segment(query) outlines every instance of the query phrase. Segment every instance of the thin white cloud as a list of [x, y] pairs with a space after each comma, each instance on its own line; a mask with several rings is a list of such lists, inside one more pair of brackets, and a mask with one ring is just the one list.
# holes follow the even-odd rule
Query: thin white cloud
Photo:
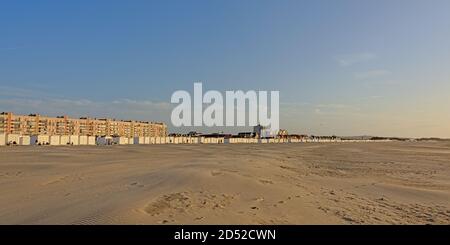
[[377, 78], [384, 77], [391, 74], [392, 73], [388, 70], [382, 69], [378, 69], [376, 70], [372, 70], [361, 72], [355, 72], [354, 74], [354, 78], [358, 80], [362, 80], [371, 79]]
[[302, 103], [290, 103], [284, 104], [286, 103], [280, 103], [281, 106], [280, 111], [280, 120], [288, 118], [297, 119], [306, 115], [314, 114], [324, 116], [332, 116], [360, 114], [362, 109], [357, 106], [349, 104], [333, 103], [324, 104]]
[[0, 85], [0, 96], [5, 97], [11, 97], [30, 98], [38, 98], [45, 97], [49, 96], [49, 94], [41, 91], [29, 89], [20, 88]]
[[380, 99], [385, 97], [381, 95], [373, 95], [368, 97], [370, 98], [368, 99]]
[[316, 105], [316, 107], [321, 108], [326, 108], [341, 109], [349, 108], [349, 106], [348, 105], [340, 104], [320, 104]]
[[320, 104], [314, 105], [314, 111], [316, 114], [325, 115], [342, 115], [349, 114], [358, 113], [360, 112], [360, 108], [356, 106], [347, 104], [343, 104], [334, 103], [330, 104]]
[[339, 64], [340, 66], [345, 67], [351, 66], [358, 63], [367, 62], [376, 58], [377, 57], [376, 54], [368, 52], [364, 52], [366, 53], [356, 53], [352, 54], [340, 55], [336, 57], [335, 58]]

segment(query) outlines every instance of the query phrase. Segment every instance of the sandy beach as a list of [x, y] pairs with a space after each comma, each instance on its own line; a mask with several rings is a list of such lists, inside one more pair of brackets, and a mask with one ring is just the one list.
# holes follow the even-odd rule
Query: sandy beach
[[136, 145], [122, 146], [0, 147], [0, 224], [7, 224], [450, 224], [450, 142], [391, 142], [387, 143], [332, 143], [189, 145]]

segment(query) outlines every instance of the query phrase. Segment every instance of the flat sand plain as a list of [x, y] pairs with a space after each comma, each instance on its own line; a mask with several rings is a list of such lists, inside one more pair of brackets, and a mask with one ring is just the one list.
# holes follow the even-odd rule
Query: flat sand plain
[[388, 143], [319, 143], [263, 144], [191, 145], [138, 145], [122, 146], [0, 147], [0, 224], [450, 224], [450, 142], [392, 142]]

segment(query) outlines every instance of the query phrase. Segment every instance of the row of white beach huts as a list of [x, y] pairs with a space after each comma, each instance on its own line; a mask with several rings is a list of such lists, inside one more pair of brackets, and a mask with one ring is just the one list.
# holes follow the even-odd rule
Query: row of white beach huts
[[0, 134], [0, 145], [96, 145], [96, 137], [92, 136], [65, 135], [38, 135], [30, 136], [14, 134]]
[[341, 142], [342, 140], [338, 138], [334, 139], [321, 139], [305, 138], [301, 139], [295, 138], [273, 138], [267, 139], [245, 138], [206, 137], [184, 137], [180, 136], [156, 137], [136, 137], [132, 138], [124, 137], [115, 137], [105, 136], [101, 137], [89, 136], [67, 135], [43, 135], [27, 136], [15, 134], [0, 134], [0, 146], [5, 145], [118, 145], [141, 144], [226, 144], [233, 143], [237, 144], [242, 143], [286, 143], [309, 142]]

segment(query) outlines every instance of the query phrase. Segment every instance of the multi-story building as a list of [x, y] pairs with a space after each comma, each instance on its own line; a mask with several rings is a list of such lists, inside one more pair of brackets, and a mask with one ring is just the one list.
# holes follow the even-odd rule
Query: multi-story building
[[132, 121], [124, 121], [104, 118], [100, 119], [90, 118], [86, 118], [74, 119], [67, 116], [53, 117], [47, 117], [35, 114], [31, 114], [27, 116], [14, 114], [9, 112], [4, 112], [0, 114], [0, 134], [39, 135], [39, 134], [50, 135], [76, 135], [99, 136], [112, 136], [135, 137], [144, 137], [167, 136], [167, 127], [164, 123], [154, 122]]

